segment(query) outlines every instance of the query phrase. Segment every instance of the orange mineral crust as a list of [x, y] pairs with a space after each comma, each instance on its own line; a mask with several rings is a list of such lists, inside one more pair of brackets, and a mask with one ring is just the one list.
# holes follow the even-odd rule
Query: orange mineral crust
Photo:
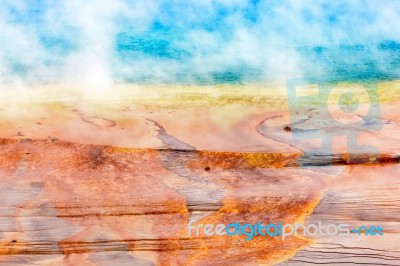
[[[350, 117], [333, 108], [328, 115], [323, 108], [327, 103], [317, 98], [305, 108], [290, 110], [285, 86], [270, 87], [262, 85], [230, 86], [115, 86], [109, 91], [95, 94], [78, 89], [51, 86], [22, 91], [14, 90], [1, 90], [0, 127], [0, 246], [0, 263], [6, 265], [101, 265], [113, 263], [124, 265], [245, 265], [303, 264], [316, 261], [321, 264], [369, 261], [374, 251], [374, 265], [386, 264], [399, 258], [398, 225], [400, 206], [398, 199], [400, 188], [397, 176], [400, 159], [400, 118], [398, 114], [400, 82], [378, 83], [380, 116], [370, 121], [370, 125], [381, 124], [379, 130], [371, 131], [355, 127], [338, 127], [333, 121], [360, 119], [357, 115]], [[247, 242], [244, 236], [209, 236], [188, 231], [188, 227], [203, 224], [258, 223], [290, 223], [299, 222], [348, 223], [352, 226], [381, 225], [386, 229], [384, 237], [364, 240], [364, 236], [333, 237], [292, 235], [283, 241], [280, 237], [258, 236]], [[316, 130], [321, 137], [337, 132], [331, 139], [332, 149], [310, 154], [313, 149], [324, 147], [321, 139], [307, 139]], [[376, 152], [354, 150], [348, 146], [347, 130], [357, 133], [356, 147], [376, 147]], [[331, 248], [338, 248], [347, 256], [337, 255]], [[366, 106], [368, 99], [360, 98], [360, 104]], [[293, 138], [299, 132], [303, 138]]]
[[[237, 158], [230, 160], [231, 167], [226, 167], [220, 153], [188, 151], [116, 148], [110, 146], [90, 145], [49, 139], [43, 140], [32, 140], [28, 139], [12, 140], [2, 139], [0, 149], [0, 172], [2, 197], [6, 197], [7, 203], [3, 199], [1, 208], [8, 211], [4, 217], [14, 229], [3, 233], [0, 251], [2, 255], [34, 255], [43, 264], [90, 265], [97, 260], [96, 254], [103, 252], [115, 252], [117, 258], [123, 258], [129, 261], [145, 261], [160, 265], [222, 265], [227, 263], [252, 265], [273, 264], [291, 257], [301, 248], [309, 244], [311, 240], [298, 236], [292, 236], [283, 241], [280, 237], [256, 236], [250, 241], [246, 241], [244, 236], [207, 236], [188, 232], [188, 224], [191, 220], [193, 225], [210, 223], [215, 224], [273, 222], [291, 223], [304, 220], [318, 203], [325, 184], [321, 178], [328, 175], [308, 170], [278, 167], [288, 160], [287, 156], [276, 157], [271, 161], [269, 157], [257, 155], [255, 159], [248, 154], [222, 154], [227, 158]], [[16, 257], [4, 256], [6, 261]]]

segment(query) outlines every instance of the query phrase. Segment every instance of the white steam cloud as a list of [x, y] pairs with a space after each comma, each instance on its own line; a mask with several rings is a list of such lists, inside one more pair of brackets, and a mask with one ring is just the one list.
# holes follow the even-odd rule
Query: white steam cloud
[[[342, 45], [375, 45], [388, 40], [392, 41], [395, 48], [400, 38], [400, 5], [398, 1], [360, 1], [300, 1], [296, 0], [276, 1], [225, 0], [189, 1], [90, 0], [86, 1], [78, 0], [52, 1], [48, 0], [6, 0], [0, 8], [0, 87], [25, 86], [45, 83], [56, 84], [72, 84], [93, 91], [107, 88], [117, 82], [147, 82], [164, 83], [213, 81], [217, 82], [236, 81], [248, 82], [263, 81], [279, 81], [303, 75], [306, 70], [313, 71], [313, 62], [300, 52], [302, 47], [338, 47]], [[379, 57], [373, 51], [368, 55], [372, 58]]]

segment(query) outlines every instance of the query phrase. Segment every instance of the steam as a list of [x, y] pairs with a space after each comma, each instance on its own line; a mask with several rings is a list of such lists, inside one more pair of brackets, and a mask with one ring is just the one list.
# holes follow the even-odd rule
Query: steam
[[91, 92], [106, 89], [117, 83], [225, 83], [278, 82], [312, 73], [317, 73], [325, 67], [334, 71], [341, 67], [363, 71], [361, 67], [370, 64], [375, 66], [366, 70], [391, 77], [399, 74], [398, 67], [400, 32], [400, 6], [396, 0], [382, 1], [300, 1], [296, 0], [276, 1], [225, 0], [187, 1], [91, 0], [87, 1], [73, 0], [64, 1], [36, 0], [6, 0], [0, 8], [0, 87], [5, 88], [15, 86], [23, 87], [40, 84], [69, 84], [81, 87]]

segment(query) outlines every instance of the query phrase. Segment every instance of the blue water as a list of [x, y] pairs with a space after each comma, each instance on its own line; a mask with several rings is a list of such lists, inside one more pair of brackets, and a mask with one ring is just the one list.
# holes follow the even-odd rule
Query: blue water
[[[202, 84], [270, 82], [278, 79], [316, 76], [328, 79], [348, 81], [397, 79], [400, 75], [400, 36], [397, 32], [400, 24], [400, 5], [398, 1], [320, 1], [316, 4], [300, 4], [294, 1], [217, 1], [204, 2], [196, 1], [157, 1], [149, 2], [126, 0], [85, 3], [76, 6], [64, 1], [27, 0], [16, 3], [8, 2], [0, 7], [0, 67], [0, 81], [16, 78], [32, 82], [64, 82], [67, 74], [65, 69], [74, 69], [81, 64], [83, 71], [99, 64], [114, 81], [120, 83], [189, 83]], [[70, 60], [76, 57], [83, 60]]]
[[305, 76], [315, 76], [326, 77], [326, 79], [332, 79], [340, 81], [352, 81], [389, 80], [399, 78], [400, 72], [400, 43], [392, 40], [386, 40], [378, 43], [349, 45], [342, 44], [336, 47], [326, 47], [320, 46], [306, 47], [302, 47], [298, 49], [306, 65], [304, 66]]

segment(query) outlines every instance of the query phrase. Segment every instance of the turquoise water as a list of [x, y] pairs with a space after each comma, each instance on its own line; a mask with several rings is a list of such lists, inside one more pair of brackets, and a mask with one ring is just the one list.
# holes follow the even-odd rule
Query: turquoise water
[[187, 83], [202, 84], [272, 82], [301, 77], [316, 76], [328, 79], [349, 81], [387, 80], [400, 78], [400, 36], [398, 29], [400, 22], [400, 5], [398, 1], [342, 1], [301, 4], [297, 1], [166, 1], [97, 1], [92, 3], [65, 1], [26, 0], [17, 2], [9, 1], [0, 7], [0, 82], [18, 80], [32, 83], [65, 82], [72, 80], [96, 79], [100, 74], [118, 83]]
[[348, 45], [342, 44], [336, 47], [326, 47], [320, 46], [306, 47], [298, 48], [305, 63], [305, 76], [319, 76], [328, 80], [330, 79], [338, 81], [370, 81], [389, 80], [399, 78], [400, 72], [400, 43], [392, 40], [386, 40], [378, 43], [363, 45], [364, 44]]

